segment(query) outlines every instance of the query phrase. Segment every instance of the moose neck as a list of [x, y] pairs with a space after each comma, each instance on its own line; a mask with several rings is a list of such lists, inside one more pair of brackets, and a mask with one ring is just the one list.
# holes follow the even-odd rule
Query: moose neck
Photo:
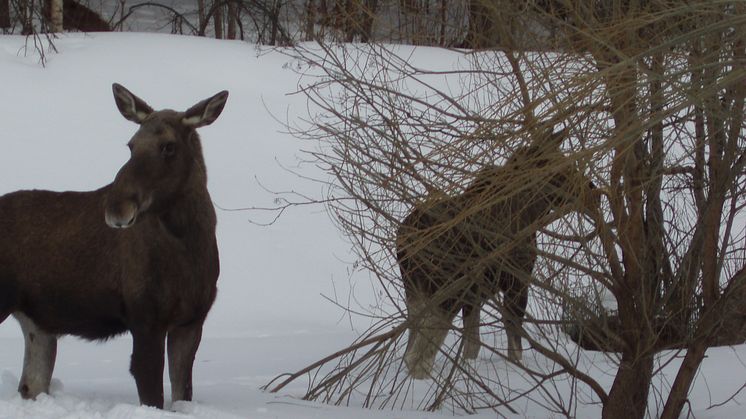
[[204, 165], [200, 154], [199, 158], [195, 158], [195, 166], [192, 170], [183, 193], [176, 195], [167, 207], [154, 214], [166, 229], [175, 236], [181, 238], [186, 238], [198, 235], [213, 235], [216, 223], [216, 216], [207, 187], [207, 180]]
[[[515, 233], [526, 229], [537, 230], [542, 227], [542, 219], [548, 215], [555, 207], [551, 197], [557, 191], [544, 189], [553, 187], [548, 184], [543, 187], [521, 187], [513, 171], [504, 167], [490, 167], [479, 172], [475, 180], [465, 191], [463, 198], [462, 205], [474, 208], [482, 207], [486, 204], [490, 219], [494, 221], [502, 220], [504, 224], [497, 222]], [[510, 215], [506, 221], [505, 217], [506, 213]]]
[[528, 229], [537, 230], [544, 226], [545, 222], [541, 222], [554, 208], [550, 200], [543, 198], [537, 198], [536, 194], [542, 194], [539, 192], [530, 190], [519, 194], [511, 200], [510, 206], [516, 222], [515, 226], [518, 231]]
[[214, 209], [207, 187], [207, 175], [199, 135], [194, 131], [189, 134], [190, 142], [191, 165], [181, 184], [180, 191], [167, 198], [164, 202], [155, 205], [149, 216], [155, 217], [159, 222], [163, 226], [174, 236], [181, 239], [192, 241], [198, 237], [203, 241], [205, 236], [214, 236], [216, 217]]

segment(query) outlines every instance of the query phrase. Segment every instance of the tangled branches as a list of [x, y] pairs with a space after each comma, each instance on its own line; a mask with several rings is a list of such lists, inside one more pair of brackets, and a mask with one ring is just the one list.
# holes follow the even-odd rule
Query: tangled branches
[[[744, 49], [744, 6], [727, 2], [696, 2], [676, 7], [654, 1], [612, 9], [589, 10], [572, 1], [561, 1], [540, 17], [554, 23], [561, 52], [489, 51], [467, 53], [420, 50], [376, 45], [341, 48], [326, 46], [296, 48], [297, 59], [308, 69], [302, 90], [312, 105], [310, 124], [295, 127], [295, 133], [316, 146], [308, 152], [334, 179], [328, 190], [328, 208], [359, 254], [360, 268], [370, 272], [383, 296], [369, 312], [378, 321], [353, 345], [291, 376], [273, 390], [309, 372], [312, 379], [306, 398], [376, 407], [450, 408], [471, 413], [486, 408], [516, 410], [515, 401], [526, 397], [557, 415], [575, 416], [583, 401], [601, 402], [604, 417], [644, 416], [657, 358], [662, 362], [674, 355], [667, 348], [688, 348], [682, 369], [658, 407], [663, 417], [678, 417], [704, 351], [715, 343], [742, 341], [744, 336], [725, 327], [739, 322], [746, 232], [738, 217], [744, 205]], [[431, 213], [407, 246], [411, 254], [432, 253], [416, 262], [433, 282], [425, 311], [415, 316], [399, 264], [408, 257], [396, 246], [402, 223], [416, 208], [446, 208]], [[424, 381], [408, 379], [405, 344], [422, 324], [440, 331], [434, 365]], [[510, 300], [496, 298], [511, 287], [494, 286], [505, 272], [531, 291], [523, 326], [517, 328]], [[563, 132], [555, 159], [540, 153], [515, 167], [515, 156], [550, 132]], [[467, 303], [474, 293], [482, 295], [477, 320], [450, 321], [456, 310], [436, 322], [437, 308]], [[514, 171], [500, 186], [473, 193], [479, 174], [496, 167]], [[523, 360], [507, 356], [503, 329], [529, 342]], [[517, 245], [534, 257], [532, 269], [513, 267]], [[522, 222], [538, 201], [548, 203], [551, 209]], [[602, 380], [608, 369], [616, 369], [612, 384]], [[467, 204], [443, 205], [465, 195]], [[471, 345], [476, 342], [480, 357], [473, 362]], [[601, 358], [580, 348], [604, 351]], [[580, 191], [590, 182], [593, 190]], [[492, 209], [507, 205], [511, 211]]]

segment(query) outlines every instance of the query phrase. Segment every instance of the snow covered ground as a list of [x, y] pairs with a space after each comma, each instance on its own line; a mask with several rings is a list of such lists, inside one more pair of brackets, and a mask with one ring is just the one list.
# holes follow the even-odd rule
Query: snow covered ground
[[[332, 407], [296, 399], [305, 389], [301, 382], [285, 389], [279, 395], [264, 393], [259, 388], [277, 374], [296, 370], [346, 345], [365, 324], [364, 320], [348, 318], [323, 296], [347, 300], [351, 293], [363, 305], [372, 304], [375, 294], [364, 273], [351, 273], [349, 247], [321, 207], [291, 208], [272, 226], [256, 225], [272, 220], [274, 213], [258, 211], [230, 211], [238, 208], [275, 206], [272, 191], [292, 191], [321, 197], [321, 186], [292, 174], [295, 170], [306, 176], [324, 176], [311, 166], [298, 164], [304, 144], [281, 132], [283, 126], [273, 118], [292, 118], [306, 113], [305, 98], [292, 94], [299, 81], [291, 60], [280, 52], [261, 49], [247, 43], [175, 36], [127, 33], [113, 34], [66, 35], [55, 42], [60, 54], [47, 53], [47, 67], [42, 69], [32, 48], [24, 55], [25, 37], [0, 36], [0, 74], [4, 83], [0, 91], [0, 195], [18, 189], [89, 190], [110, 182], [129, 154], [125, 144], [136, 128], [120, 116], [113, 104], [111, 82], [121, 83], [155, 107], [183, 109], [225, 88], [231, 92], [226, 109], [216, 123], [201, 130], [212, 195], [218, 209], [221, 270], [218, 299], [209, 317], [195, 367], [195, 403], [178, 403], [165, 412], [138, 406], [136, 390], [128, 369], [131, 340], [126, 336], [103, 343], [88, 343], [68, 336], [60, 342], [52, 394], [33, 401], [22, 401], [16, 392], [24, 347], [17, 324], [11, 318], [0, 326], [0, 418], [409, 418], [450, 417], [450, 413], [371, 411], [349, 407]], [[708, 406], [725, 400], [745, 383], [746, 346], [712, 349], [691, 395], [692, 407], [699, 418], [744, 417], [742, 393], [725, 405], [707, 410]], [[414, 56], [420, 66], [447, 66], [458, 58], [455, 53], [422, 48]], [[535, 403], [520, 404], [521, 417], [546, 417], [550, 414]], [[578, 410], [585, 418], [597, 417], [600, 407], [590, 405]], [[667, 379], [672, 380], [676, 365], [669, 365]], [[496, 417], [493, 412], [478, 417]]]

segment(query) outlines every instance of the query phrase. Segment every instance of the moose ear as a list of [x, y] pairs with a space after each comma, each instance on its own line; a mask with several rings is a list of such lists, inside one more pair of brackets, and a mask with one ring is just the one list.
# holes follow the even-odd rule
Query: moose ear
[[554, 127], [546, 127], [542, 136], [537, 139], [541, 148], [547, 152], [553, 150], [559, 150], [562, 143], [565, 139], [568, 132], [569, 131], [567, 127], [564, 127], [558, 131], [554, 132]]
[[229, 93], [224, 90], [213, 96], [198, 103], [190, 108], [185, 112], [182, 121], [183, 124], [191, 127], [196, 128], [208, 125], [214, 122], [221, 113], [226, 103]]
[[114, 83], [112, 86], [115, 102], [120, 112], [125, 118], [138, 124], [141, 124], [154, 110], [145, 102], [136, 96], [120, 84]]
[[553, 128], [548, 128], [548, 140], [553, 143], [558, 147], [559, 147], [566, 137], [569, 130], [566, 126], [559, 130], [560, 131], [553, 132]]

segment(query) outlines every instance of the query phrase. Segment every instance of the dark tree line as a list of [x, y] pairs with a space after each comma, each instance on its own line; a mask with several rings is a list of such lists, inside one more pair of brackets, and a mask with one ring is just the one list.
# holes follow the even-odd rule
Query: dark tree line
[[86, 3], [67, 0], [57, 2], [62, 4], [62, 15], [58, 16], [60, 11], [53, 7], [55, 2], [51, 0], [0, 0], [0, 29], [7, 33], [18, 33], [29, 35], [37, 32], [60, 31], [55, 26], [61, 17], [63, 30], [73, 31], [92, 32], [111, 31], [111, 24]]
[[[556, 14], [565, 9], [561, 0], [525, 1], [490, 0], [196, 0], [176, 2], [133, 0], [63, 0], [63, 24], [65, 30], [90, 32], [95, 31], [126, 30], [133, 25], [143, 28], [143, 20], [152, 19], [152, 13], [142, 15], [142, 11], [156, 12], [157, 22], [151, 22], [149, 30], [158, 31], [169, 30], [173, 33], [215, 37], [219, 39], [242, 39], [270, 45], [287, 45], [300, 41], [322, 40], [344, 42], [372, 42], [376, 41], [450, 47], [481, 48], [506, 47], [509, 40], [516, 40], [515, 34], [529, 29], [527, 33], [546, 32], [542, 27], [551, 20], [536, 19], [541, 14], [527, 12], [538, 10]], [[50, 2], [55, 0], [0, 0], [0, 28], [7, 33], [48, 32], [50, 25]], [[512, 22], [507, 28], [495, 22]], [[505, 19], [512, 14], [516, 19]], [[529, 47], [537, 46], [528, 42]]]

